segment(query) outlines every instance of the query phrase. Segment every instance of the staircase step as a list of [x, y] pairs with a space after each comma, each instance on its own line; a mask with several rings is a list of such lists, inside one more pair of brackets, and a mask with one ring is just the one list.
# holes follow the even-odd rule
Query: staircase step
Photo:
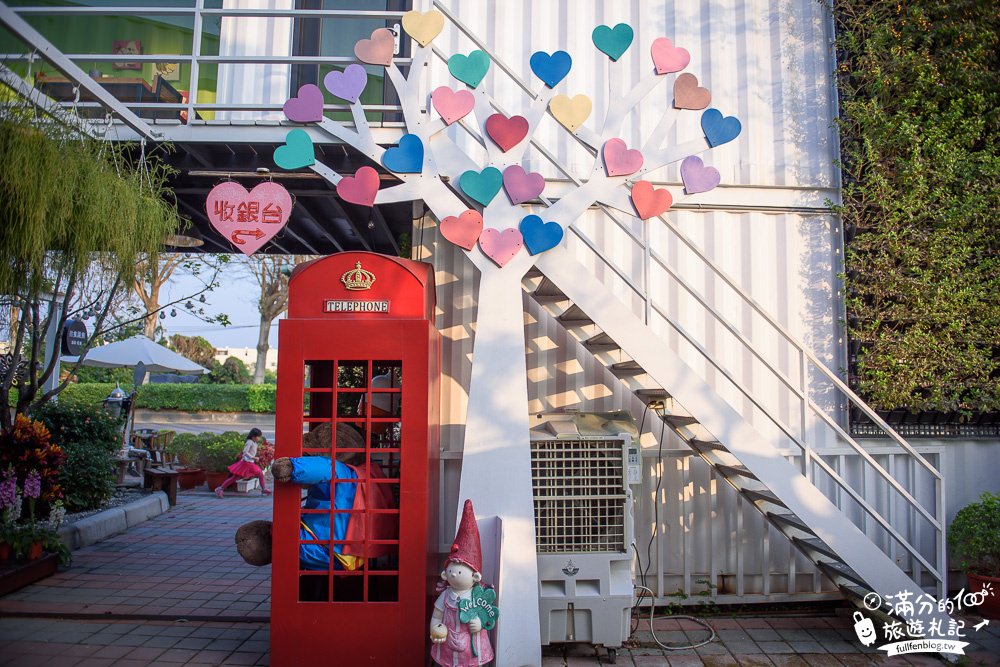
[[631, 377], [643, 374], [646, 372], [638, 363], [633, 360], [612, 364], [610, 368], [611, 372], [617, 377]]
[[534, 297], [539, 301], [549, 302], [567, 300], [568, 298], [556, 284], [547, 278], [543, 278], [538, 286], [533, 293]]
[[653, 402], [664, 401], [669, 398], [669, 394], [665, 390], [658, 388], [648, 388], [646, 389], [639, 389], [635, 391], [636, 396], [648, 405]]
[[713, 441], [695, 439], [691, 439], [688, 444], [698, 450], [728, 451], [726, 447], [720, 442], [712, 440]]
[[839, 562], [820, 562], [816, 565], [822, 572], [835, 581], [839, 578], [846, 579], [866, 588], [868, 585], [861, 576], [848, 566]]
[[716, 467], [720, 473], [727, 477], [740, 476], [756, 480], [757, 478], [749, 469], [742, 465], [734, 465], [716, 464]]
[[539, 277], [543, 275], [539, 268], [533, 264], [526, 272], [524, 275], [525, 278], [534, 278]]
[[566, 326], [583, 326], [593, 324], [593, 320], [577, 305], [573, 304], [557, 318], [559, 322]]
[[688, 415], [662, 414], [661, 418], [674, 428], [680, 428], [685, 427], [699, 423], [696, 417]]
[[842, 562], [841, 557], [828, 545], [819, 538], [794, 538], [793, 541], [804, 546], [813, 551], [822, 554], [839, 562]]
[[767, 515], [771, 520], [807, 533], [815, 535], [814, 531], [797, 516], [791, 513], [780, 513], [768, 512]]
[[747, 488], [742, 490], [745, 496], [751, 501], [763, 501], [784, 507], [786, 507], [785, 503], [780, 500], [774, 493], [766, 489], [760, 490]]
[[594, 352], [605, 351], [610, 351], [620, 349], [620, 346], [607, 334], [602, 332], [584, 341], [584, 346], [589, 350]]

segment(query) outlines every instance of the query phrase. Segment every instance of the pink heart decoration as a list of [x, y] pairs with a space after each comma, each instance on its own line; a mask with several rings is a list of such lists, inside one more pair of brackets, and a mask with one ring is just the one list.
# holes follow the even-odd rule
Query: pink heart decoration
[[665, 213], [673, 203], [672, 196], [668, 190], [654, 188], [652, 184], [646, 181], [636, 181], [631, 191], [631, 198], [634, 206], [640, 217], [645, 220]]
[[490, 115], [486, 122], [486, 131], [490, 138], [500, 147], [502, 152], [506, 152], [518, 144], [527, 136], [528, 128], [528, 121], [524, 117], [518, 116], [507, 117], [500, 113]]
[[691, 194], [707, 192], [718, 186], [721, 180], [720, 172], [713, 167], [706, 167], [700, 157], [694, 156], [689, 156], [681, 162], [680, 172], [686, 194]]
[[323, 93], [316, 84], [305, 84], [299, 88], [298, 95], [287, 100], [283, 106], [284, 113], [289, 120], [300, 123], [317, 122], [323, 119]]
[[507, 264], [521, 249], [523, 245], [523, 237], [517, 229], [509, 228], [502, 231], [493, 228], [489, 228], [482, 231], [479, 241], [480, 247], [484, 254], [501, 268]]
[[380, 179], [378, 173], [373, 167], [363, 166], [357, 170], [354, 177], [345, 176], [338, 182], [336, 189], [339, 196], [346, 201], [363, 206], [372, 207], [379, 188]]
[[474, 94], [468, 90], [454, 91], [447, 86], [442, 86], [435, 89], [431, 95], [433, 108], [438, 111], [445, 123], [449, 125], [468, 115], [474, 107]]
[[292, 199], [286, 189], [277, 183], [269, 182], [260, 183], [248, 192], [240, 183], [224, 182], [214, 187], [208, 195], [206, 202], [206, 212], [213, 227], [248, 257], [271, 240], [287, 224], [292, 208]]
[[665, 37], [655, 39], [651, 46], [651, 55], [657, 74], [662, 74], [680, 71], [684, 69], [689, 63], [691, 58], [690, 53], [685, 49], [681, 47], [675, 47], [670, 39]]
[[452, 243], [468, 250], [473, 249], [483, 230], [483, 220], [481, 214], [474, 210], [468, 210], [456, 217], [452, 215], [441, 220], [440, 229], [442, 236]]
[[354, 52], [357, 58], [363, 62], [375, 65], [389, 66], [392, 62], [395, 42], [394, 35], [388, 29], [380, 28], [373, 31], [370, 39], [361, 39], [354, 45]]
[[640, 151], [636, 149], [628, 149], [624, 141], [616, 138], [607, 141], [603, 146], [603, 157], [607, 176], [622, 176], [635, 173], [642, 167], [643, 157]]
[[527, 172], [519, 165], [511, 165], [503, 171], [503, 185], [512, 204], [518, 204], [535, 199], [542, 193], [545, 184], [544, 177], [538, 172]]

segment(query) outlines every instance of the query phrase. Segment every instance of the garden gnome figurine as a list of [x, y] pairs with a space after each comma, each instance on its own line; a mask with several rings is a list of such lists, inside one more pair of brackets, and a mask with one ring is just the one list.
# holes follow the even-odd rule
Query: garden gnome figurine
[[482, 554], [479, 534], [471, 500], [466, 500], [457, 534], [441, 576], [445, 585], [435, 604], [430, 626], [431, 656], [434, 662], [445, 667], [477, 667], [493, 660], [493, 651], [487, 632], [494, 627], [499, 612], [494, 605], [496, 594], [492, 588], [484, 588], [481, 584]]

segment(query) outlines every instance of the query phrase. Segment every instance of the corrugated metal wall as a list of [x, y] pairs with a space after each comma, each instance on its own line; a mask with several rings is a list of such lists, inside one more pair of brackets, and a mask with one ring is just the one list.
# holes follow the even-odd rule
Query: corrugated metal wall
[[[838, 293], [840, 231], [823, 200], [837, 200], [829, 23], [822, 4], [813, 0], [748, 0], [736, 3], [639, 1], [468, 2], [452, 0], [443, 5], [536, 91], [541, 86], [527, 64], [532, 51], [565, 49], [574, 57], [574, 67], [557, 92], [591, 95], [595, 105], [590, 127], [605, 114], [609, 78], [620, 77], [626, 90], [651, 68], [648, 47], [655, 37], [668, 36], [693, 54], [688, 70], [713, 91], [713, 106], [741, 118], [745, 132], [735, 141], [706, 154], [706, 163], [721, 169], [723, 186], [703, 199], [709, 210], [686, 208], [669, 214], [676, 226], [786, 328], [835, 368], [842, 365]], [[651, 583], [661, 597], [679, 589], [690, 596], [713, 586], [718, 600], [772, 600], [829, 594], [830, 587], [773, 529], [673, 435], [664, 436], [664, 459], [658, 458], [659, 421], [647, 415], [643, 436], [644, 482], [637, 509], [637, 544]], [[618, 216], [633, 234], [625, 233], [595, 208], [575, 225], [618, 270], [604, 264], [572, 233], [567, 243], [637, 315], [646, 312], [651, 328], [737, 407], [756, 421], [752, 408], [667, 321], [671, 319], [790, 422], [799, 407], [786, 394], [775, 390], [781, 382], [738, 343], [664, 267], [672, 269], [708, 304], [721, 311], [770, 363], [792, 378], [799, 372], [798, 360], [759, 317], [715, 277], [662, 223]], [[445, 469], [443, 518], [455, 516], [475, 317], [475, 270], [460, 251], [441, 239], [429, 218], [415, 230], [415, 253], [436, 264], [439, 302], [438, 324], [445, 336], [442, 410]], [[533, 300], [525, 296], [526, 357], [531, 411], [565, 408], [593, 411], [627, 408], [641, 422], [645, 406]], [[594, 159], [548, 117], [535, 137], [577, 176], [586, 177]], [[640, 145], [673, 102], [670, 84], [658, 87], [626, 122], [622, 135], [631, 146]], [[630, 52], [615, 66], [591, 44], [591, 31], [597, 24], [631, 23], [637, 34]], [[482, 84], [509, 113], [521, 113], [531, 100], [495, 63]], [[434, 44], [444, 55], [467, 53], [477, 46], [450, 23]], [[664, 142], [669, 145], [700, 136], [699, 113], [681, 114]], [[528, 153], [526, 167], [546, 174], [551, 192], [565, 186], [566, 179], [536, 151]], [[454, 83], [440, 57], [432, 60], [428, 88]], [[676, 165], [651, 175], [654, 182], [677, 184], [679, 176]], [[460, 128], [449, 129], [476, 156], [480, 149]], [[655, 524], [659, 526], [648, 566], [645, 551]], [[649, 262], [638, 238], [647, 241], [653, 257]], [[429, 10], [430, 0], [414, 4]]]

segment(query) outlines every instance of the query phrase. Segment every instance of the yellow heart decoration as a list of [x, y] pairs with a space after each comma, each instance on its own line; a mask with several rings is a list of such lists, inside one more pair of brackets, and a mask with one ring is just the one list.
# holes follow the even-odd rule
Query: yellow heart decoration
[[414, 10], [406, 12], [402, 18], [402, 25], [405, 32], [422, 46], [427, 47], [442, 30], [444, 23], [444, 17], [441, 12], [434, 10], [423, 13]]
[[588, 96], [581, 94], [570, 98], [562, 93], [551, 98], [549, 107], [552, 114], [558, 122], [572, 132], [576, 131], [588, 118], [592, 110], [592, 102]]

